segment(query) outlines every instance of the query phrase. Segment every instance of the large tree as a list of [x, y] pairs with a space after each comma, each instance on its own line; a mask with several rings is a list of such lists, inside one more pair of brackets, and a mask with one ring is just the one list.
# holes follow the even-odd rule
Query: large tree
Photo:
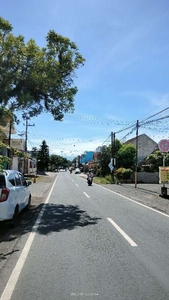
[[104, 176], [110, 174], [110, 169], [108, 165], [110, 162], [112, 155], [112, 151], [113, 149], [114, 157], [115, 158], [117, 157], [118, 152], [122, 146], [122, 143], [117, 139], [115, 139], [115, 141], [113, 145], [106, 146], [102, 146], [101, 151], [98, 156], [99, 164], [101, 168], [101, 175]]
[[62, 120], [65, 112], [73, 112], [74, 104], [74, 97], [77, 92], [77, 87], [74, 86], [75, 70], [84, 64], [84, 59], [78, 51], [76, 44], [68, 39], [58, 34], [53, 30], [49, 31], [46, 37], [46, 46], [41, 48], [36, 45], [35, 41], [32, 39], [25, 43], [24, 37], [20, 35], [15, 37], [12, 33], [12, 27], [10, 23], [2, 18], [0, 18], [0, 91], [0, 104], [16, 110], [24, 110], [30, 116], [36, 116], [43, 112], [48, 112], [52, 114], [55, 120]]
[[117, 168], [122, 167], [127, 169], [128, 168], [133, 168], [135, 164], [136, 152], [136, 148], [131, 144], [124, 144], [118, 151], [116, 155], [116, 166]]
[[43, 140], [39, 150], [37, 153], [37, 167], [38, 171], [48, 171], [49, 159], [49, 148], [45, 140]]
[[[147, 163], [149, 164], [152, 171], [157, 171], [158, 173], [159, 169], [159, 166], [163, 166], [163, 161], [164, 157], [162, 152], [158, 150], [155, 151], [155, 152], [149, 155], [146, 159]], [[169, 166], [169, 153], [165, 153], [165, 166]]]
[[108, 165], [110, 161], [111, 157], [111, 146], [108, 146], [108, 147], [104, 145], [103, 147], [102, 145], [101, 151], [98, 155], [98, 159], [100, 167], [101, 175], [102, 176], [104, 177], [105, 176], [109, 174], [110, 174], [110, 170]]
[[50, 158], [49, 162], [50, 168], [52, 171], [60, 167], [64, 168], [69, 167], [70, 163], [71, 162], [66, 159], [68, 158], [65, 158], [59, 155], [52, 154], [51, 156], [50, 154]]
[[[115, 139], [114, 150], [113, 148], [114, 156], [116, 159], [116, 163], [115, 167], [116, 169], [121, 167], [126, 168], [131, 168], [134, 166], [135, 162], [136, 148], [131, 144], [124, 145], [117, 139]], [[101, 149], [101, 153], [99, 153], [98, 157], [100, 168], [101, 166], [101, 175], [104, 176], [110, 174], [111, 172], [108, 165], [110, 162], [112, 154], [112, 147], [110, 144], [107, 148], [107, 146], [103, 146]]]

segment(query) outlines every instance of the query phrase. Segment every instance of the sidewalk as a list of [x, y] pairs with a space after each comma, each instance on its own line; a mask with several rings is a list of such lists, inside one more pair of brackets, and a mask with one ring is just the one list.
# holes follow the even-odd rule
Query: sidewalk
[[[117, 185], [118, 186], [122, 186], [128, 188], [126, 187], [131, 188], [137, 190], [143, 191], [156, 194], [159, 195], [161, 194], [161, 187], [164, 185], [160, 184], [150, 184], [138, 183], [135, 188], [135, 184], [134, 183], [128, 184], [129, 183], [125, 183], [121, 184], [112, 184], [115, 189]], [[87, 178], [86, 174], [81, 173], [81, 174], [79, 175], [85, 179]], [[168, 190], [169, 188], [169, 184], [165, 184], [165, 188], [166, 186]], [[168, 192], [169, 194], [169, 189]], [[107, 184], [106, 186], [108, 186]]]
[[36, 183], [31, 182], [33, 183], [29, 186], [29, 190], [31, 191], [32, 199], [35, 198], [44, 198], [47, 194], [47, 193], [52, 185], [57, 175], [57, 173], [51, 172], [47, 172], [46, 175], [40, 175], [41, 179], [40, 182], [37, 178]]
[[[127, 187], [127, 186], [132, 188], [134, 189], [138, 189], [138, 190], [147, 192], [152, 193], [159, 195], [161, 194], [161, 187], [164, 185], [158, 184], [150, 184], [138, 183], [135, 188], [135, 184], [121, 184], [123, 185]], [[167, 188], [167, 185], [166, 186]]]

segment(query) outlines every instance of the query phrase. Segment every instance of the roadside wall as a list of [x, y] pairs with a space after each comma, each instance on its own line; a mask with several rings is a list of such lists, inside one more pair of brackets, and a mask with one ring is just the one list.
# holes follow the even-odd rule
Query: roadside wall
[[[159, 182], [159, 172], [152, 173], [150, 172], [138, 172], [138, 182], [145, 183], [154, 183], [158, 184]], [[134, 181], [134, 177], [132, 178]], [[134, 176], [134, 174], [132, 175]]]

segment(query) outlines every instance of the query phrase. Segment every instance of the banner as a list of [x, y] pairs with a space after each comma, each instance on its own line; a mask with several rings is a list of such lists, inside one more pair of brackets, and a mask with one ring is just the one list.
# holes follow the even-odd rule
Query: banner
[[166, 184], [164, 183], [169, 183], [169, 167], [159, 167], [159, 183]]

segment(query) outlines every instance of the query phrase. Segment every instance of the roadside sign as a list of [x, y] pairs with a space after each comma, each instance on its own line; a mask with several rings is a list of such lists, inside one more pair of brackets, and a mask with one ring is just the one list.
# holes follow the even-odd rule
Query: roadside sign
[[165, 139], [163, 139], [159, 141], [158, 146], [160, 150], [160, 151], [164, 153], [169, 152], [169, 140]]
[[159, 167], [159, 183], [163, 184], [168, 183], [169, 183], [169, 167]]
[[111, 171], [112, 172], [114, 168], [112, 164], [112, 163], [111, 161], [108, 165]]

